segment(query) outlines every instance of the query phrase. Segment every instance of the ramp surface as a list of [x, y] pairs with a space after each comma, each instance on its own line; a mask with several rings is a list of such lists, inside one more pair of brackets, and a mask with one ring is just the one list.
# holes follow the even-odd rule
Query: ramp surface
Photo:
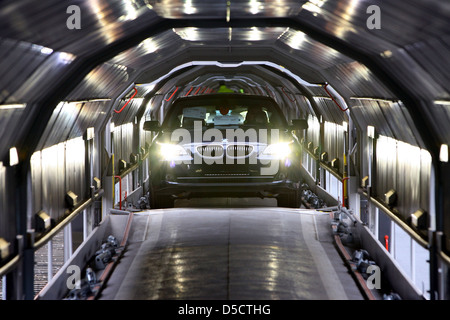
[[354, 281], [333, 245], [329, 215], [312, 210], [257, 207], [253, 208], [181, 208], [153, 210], [135, 214], [131, 228], [127, 248], [101, 295], [100, 299], [216, 299], [220, 300], [249, 299], [327, 299], [363, 299]]

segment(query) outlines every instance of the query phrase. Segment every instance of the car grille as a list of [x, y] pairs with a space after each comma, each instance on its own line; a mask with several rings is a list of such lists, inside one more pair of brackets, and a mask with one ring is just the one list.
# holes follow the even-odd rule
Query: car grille
[[227, 153], [229, 157], [245, 157], [249, 155], [250, 155], [253, 150], [253, 146], [249, 145], [231, 145], [227, 147]]
[[222, 157], [224, 153], [223, 147], [220, 145], [205, 145], [201, 146], [198, 146], [197, 149], [198, 153], [203, 156], [212, 157]]
[[[247, 157], [251, 154], [254, 149], [253, 145], [241, 145], [230, 145], [226, 148], [227, 156], [233, 158]], [[224, 154], [224, 150], [223, 146], [219, 145], [202, 145], [197, 147], [197, 151], [201, 156], [210, 157], [222, 157]]]

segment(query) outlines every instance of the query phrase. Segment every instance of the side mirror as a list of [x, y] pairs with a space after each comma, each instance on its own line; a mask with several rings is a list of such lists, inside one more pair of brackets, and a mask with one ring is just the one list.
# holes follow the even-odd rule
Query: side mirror
[[145, 121], [143, 126], [143, 130], [148, 131], [160, 131], [161, 129], [159, 122], [160, 121], [155, 120], [151, 120], [153, 121]]
[[293, 119], [292, 122], [291, 129], [296, 130], [301, 130], [308, 129], [309, 126], [307, 120], [305, 119]]

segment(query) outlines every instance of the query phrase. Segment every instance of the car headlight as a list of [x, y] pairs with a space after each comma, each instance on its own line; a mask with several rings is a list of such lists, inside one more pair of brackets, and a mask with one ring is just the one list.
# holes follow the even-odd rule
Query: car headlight
[[161, 157], [165, 160], [169, 161], [172, 160], [176, 160], [180, 158], [181, 157], [188, 156], [188, 154], [186, 150], [181, 146], [176, 144], [158, 143], [160, 148], [159, 152]]
[[271, 156], [277, 159], [283, 159], [289, 156], [291, 152], [291, 149], [290, 144], [293, 142], [284, 142], [280, 143], [277, 143], [268, 145], [264, 150], [262, 154], [266, 156]]

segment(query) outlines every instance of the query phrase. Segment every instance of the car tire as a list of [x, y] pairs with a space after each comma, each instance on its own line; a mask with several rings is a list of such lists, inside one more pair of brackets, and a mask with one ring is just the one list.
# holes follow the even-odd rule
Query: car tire
[[153, 196], [151, 202], [151, 209], [171, 208], [175, 207], [174, 206], [174, 199], [170, 196]]
[[300, 192], [296, 189], [295, 191], [279, 195], [277, 198], [277, 203], [278, 207], [296, 208], [300, 208], [301, 204]]
[[150, 205], [151, 209], [172, 208], [174, 207], [174, 198], [171, 196], [164, 195], [164, 196], [156, 194], [154, 190], [154, 189], [151, 185], [150, 192]]

